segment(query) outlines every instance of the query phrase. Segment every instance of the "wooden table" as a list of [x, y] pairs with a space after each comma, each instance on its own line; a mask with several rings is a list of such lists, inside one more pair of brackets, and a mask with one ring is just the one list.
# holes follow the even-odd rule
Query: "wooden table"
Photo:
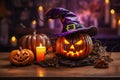
[[11, 65], [8, 58], [9, 54], [8, 52], [1, 52], [0, 55], [0, 77], [120, 77], [120, 52], [113, 52], [112, 54], [112, 58], [115, 60], [109, 64], [109, 68], [107, 69], [97, 69], [92, 66], [77, 67], [73, 68], [61, 66], [57, 68], [51, 68], [53, 67], [45, 68], [44, 68], [38, 65], [33, 64], [28, 66], [22, 67], [16, 67]]

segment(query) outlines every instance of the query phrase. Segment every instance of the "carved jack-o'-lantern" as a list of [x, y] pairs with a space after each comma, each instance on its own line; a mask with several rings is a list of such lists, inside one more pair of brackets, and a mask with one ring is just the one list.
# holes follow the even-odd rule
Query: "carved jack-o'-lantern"
[[11, 50], [9, 57], [9, 61], [10, 59], [11, 64], [18, 66], [23, 66], [27, 65], [32, 64], [32, 63], [34, 60], [34, 55], [32, 51], [28, 49], [19, 49], [21, 50], [17, 49], [12, 51]]
[[74, 35], [70, 35], [59, 37], [56, 42], [56, 52], [61, 55], [67, 58], [76, 59], [83, 59], [88, 56], [91, 52], [93, 48], [93, 44], [90, 36], [86, 34], [76, 34]]

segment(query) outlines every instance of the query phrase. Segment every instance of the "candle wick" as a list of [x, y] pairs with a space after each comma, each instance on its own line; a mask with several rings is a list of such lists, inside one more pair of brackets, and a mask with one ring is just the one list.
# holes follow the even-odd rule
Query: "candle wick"
[[42, 47], [42, 44], [40, 44], [40, 47]]

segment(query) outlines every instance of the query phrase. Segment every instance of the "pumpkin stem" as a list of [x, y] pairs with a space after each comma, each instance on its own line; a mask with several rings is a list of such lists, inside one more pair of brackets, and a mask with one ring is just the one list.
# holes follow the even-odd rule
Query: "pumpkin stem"
[[22, 47], [20, 45], [19, 50], [22, 51]]
[[34, 35], [36, 35], [36, 29], [34, 29], [33, 34]]

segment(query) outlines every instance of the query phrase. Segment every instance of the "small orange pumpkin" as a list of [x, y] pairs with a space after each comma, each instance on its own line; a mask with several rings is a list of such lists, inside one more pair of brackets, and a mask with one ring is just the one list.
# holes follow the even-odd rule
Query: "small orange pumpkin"
[[58, 38], [56, 42], [56, 50], [57, 54], [59, 54], [67, 58], [74, 59], [83, 59], [88, 56], [91, 52], [93, 48], [93, 45], [91, 37], [87, 34], [73, 34], [75, 35], [70, 34], [72, 35], [63, 36]]
[[11, 63], [12, 64], [18, 66], [23, 66], [28, 65], [33, 63], [34, 59], [34, 55], [32, 51], [28, 49], [20, 49], [22, 48], [14, 50], [13, 50], [10, 52], [9, 59]]

